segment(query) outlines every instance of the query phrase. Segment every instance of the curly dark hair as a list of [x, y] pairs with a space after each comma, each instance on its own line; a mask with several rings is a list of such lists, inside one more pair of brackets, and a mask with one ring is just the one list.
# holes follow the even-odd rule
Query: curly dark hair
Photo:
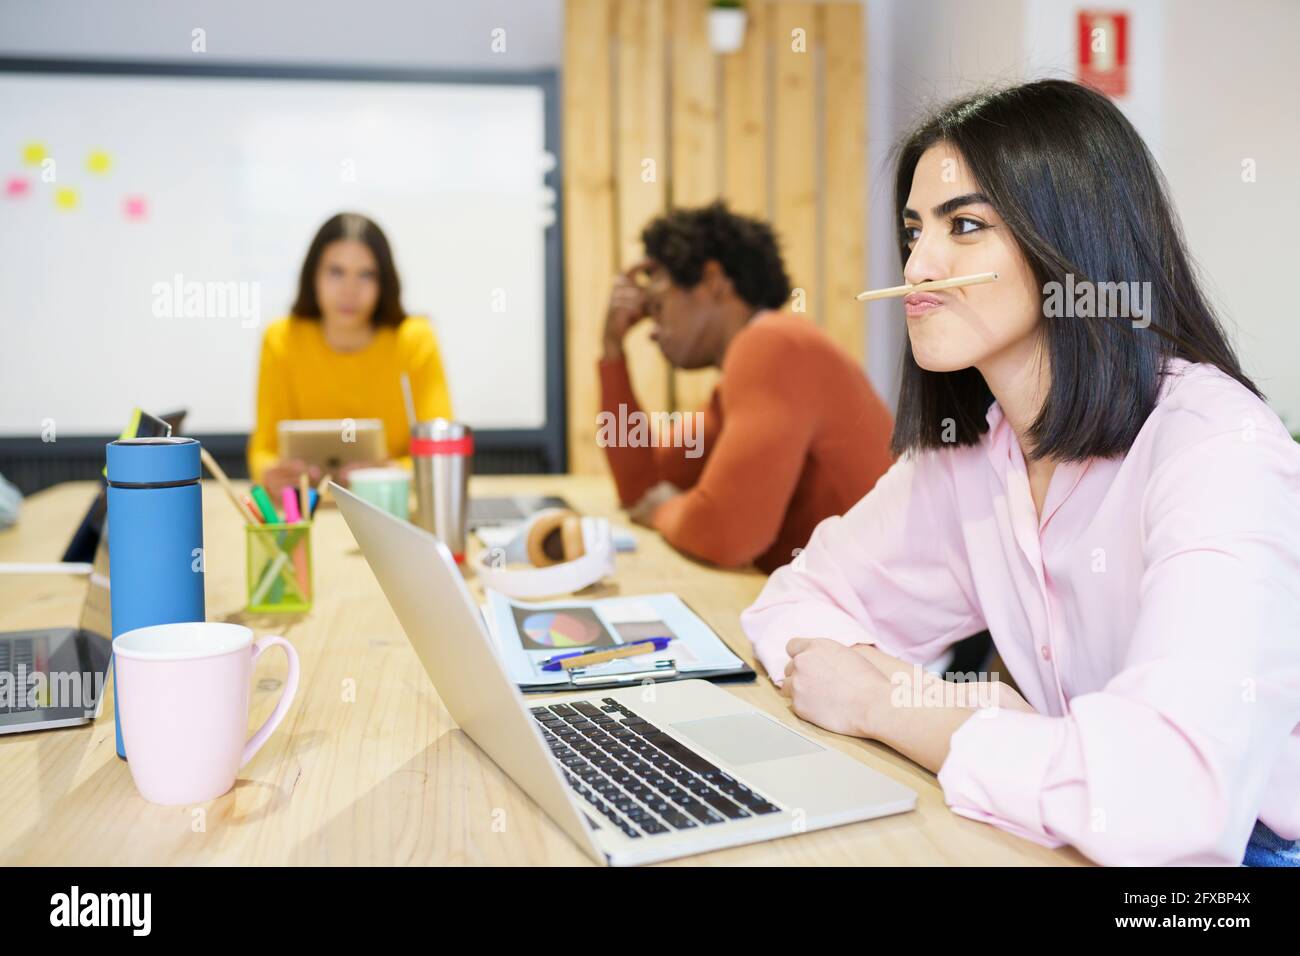
[[700, 282], [705, 262], [716, 260], [732, 282], [738, 297], [756, 308], [780, 308], [790, 295], [791, 287], [776, 237], [770, 225], [760, 220], [731, 212], [722, 201], [698, 208], [675, 210], [650, 222], [643, 230], [641, 236], [647, 256], [665, 267], [674, 283], [683, 288], [692, 288]]

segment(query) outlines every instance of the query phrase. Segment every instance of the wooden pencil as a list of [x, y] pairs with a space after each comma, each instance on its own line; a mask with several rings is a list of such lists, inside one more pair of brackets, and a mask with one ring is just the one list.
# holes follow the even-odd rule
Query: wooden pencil
[[332, 479], [332, 475], [327, 473], [322, 478], [317, 487], [317, 495], [316, 508], [318, 508], [323, 504], [325, 492], [328, 485]]
[[935, 280], [909, 285], [904, 285], [862, 292], [855, 296], [856, 301], [873, 301], [884, 298], [904, 296], [919, 292], [947, 289], [996, 281], [1000, 277], [995, 271], [940, 280]]
[[258, 523], [256, 519], [239, 498], [225, 472], [207, 449], [200, 446], [200, 455], [203, 463], [225, 492], [246, 522], [254, 524]]

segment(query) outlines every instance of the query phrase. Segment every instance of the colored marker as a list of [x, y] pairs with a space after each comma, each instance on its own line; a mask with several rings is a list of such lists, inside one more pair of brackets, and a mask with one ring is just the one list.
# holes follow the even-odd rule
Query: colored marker
[[300, 522], [302, 518], [295, 490], [289, 486], [285, 486], [282, 490], [282, 500], [284, 508], [285, 521], [292, 524]]
[[279, 523], [280, 519], [271, 498], [261, 486], [254, 484], [250, 490], [253, 498], [266, 523]]

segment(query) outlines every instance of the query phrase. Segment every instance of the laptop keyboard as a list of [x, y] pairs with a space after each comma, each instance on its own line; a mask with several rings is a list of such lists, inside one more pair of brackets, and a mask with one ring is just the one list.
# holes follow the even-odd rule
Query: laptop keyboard
[[530, 710], [542, 726], [544, 738], [571, 788], [629, 837], [651, 836], [778, 812], [779, 806], [742, 784], [614, 699], [605, 697], [598, 705], [590, 701], [534, 707]]
[[[7, 692], [0, 695], [0, 716], [29, 712], [37, 709], [30, 703], [29, 684], [25, 682], [36, 672], [35, 651], [35, 641], [24, 638], [0, 639], [0, 672], [11, 675]], [[20, 668], [25, 683], [19, 683]]]

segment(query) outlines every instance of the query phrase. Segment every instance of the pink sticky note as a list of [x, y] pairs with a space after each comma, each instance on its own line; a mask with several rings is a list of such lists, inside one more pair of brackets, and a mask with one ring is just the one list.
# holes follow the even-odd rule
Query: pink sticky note
[[125, 198], [123, 205], [123, 211], [126, 218], [133, 221], [143, 221], [147, 219], [148, 205], [146, 199], [141, 196], [129, 196]]
[[7, 181], [5, 185], [5, 193], [8, 198], [21, 198], [26, 196], [30, 190], [30, 182], [26, 177], [20, 176], [11, 176]]

